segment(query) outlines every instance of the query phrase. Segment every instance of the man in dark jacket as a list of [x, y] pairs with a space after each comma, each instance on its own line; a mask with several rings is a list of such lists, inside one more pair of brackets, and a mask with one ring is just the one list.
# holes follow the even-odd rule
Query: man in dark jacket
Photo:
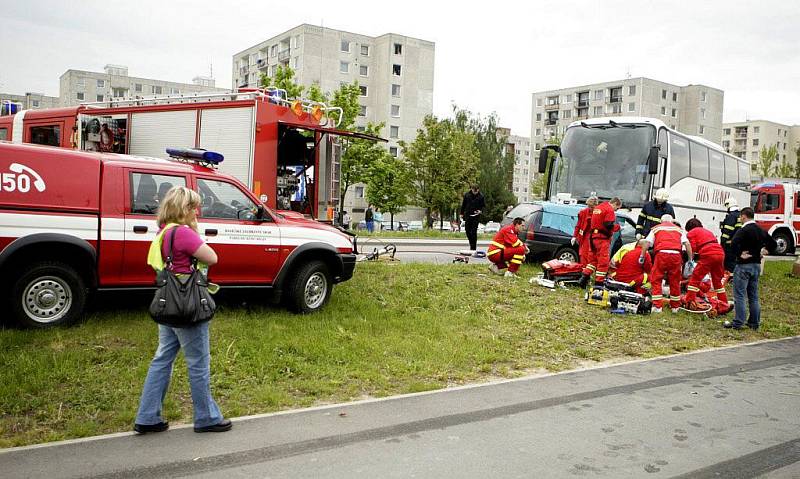
[[649, 235], [651, 228], [661, 223], [661, 216], [668, 214], [675, 219], [675, 214], [672, 205], [668, 203], [669, 195], [668, 191], [663, 188], [659, 188], [656, 192], [652, 201], [645, 204], [641, 210], [638, 218], [636, 227], [637, 239], [645, 238]]
[[724, 204], [728, 212], [724, 220], [720, 224], [720, 229], [721, 233], [720, 242], [725, 253], [725, 257], [724, 266], [726, 271], [733, 273], [736, 263], [736, 258], [731, 251], [731, 244], [733, 236], [741, 229], [742, 225], [740, 218], [740, 213], [738, 205], [736, 201], [732, 196], [726, 199]]
[[471, 189], [465, 193], [463, 199], [461, 207], [461, 215], [465, 222], [465, 228], [466, 234], [471, 250], [477, 250], [477, 231], [479, 220], [479, 216], [485, 206], [485, 201], [484, 197], [480, 191], [478, 185], [472, 185]]
[[[741, 329], [745, 324], [747, 318], [747, 326], [756, 331], [760, 324], [760, 307], [758, 295], [758, 282], [761, 271], [761, 259], [763, 255], [774, 251], [777, 246], [775, 240], [754, 222], [754, 209], [747, 207], [742, 209], [740, 216], [742, 224], [741, 228], [734, 236], [731, 243], [731, 250], [736, 260], [736, 265], [733, 276], [735, 317], [733, 322], [727, 321], [722, 325], [726, 328]], [[747, 298], [749, 319], [745, 307], [745, 294]]]

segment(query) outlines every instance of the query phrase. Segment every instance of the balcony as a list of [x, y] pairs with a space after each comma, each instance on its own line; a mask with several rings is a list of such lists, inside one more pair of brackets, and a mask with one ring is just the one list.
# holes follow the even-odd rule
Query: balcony
[[550, 126], [558, 124], [556, 119], [545, 119], [544, 122], [545, 125]]
[[573, 118], [577, 121], [585, 120], [589, 118], [589, 116], [588, 114], [585, 114], [581, 115], [577, 115]]
[[579, 99], [577, 102], [577, 107], [580, 108], [584, 108], [589, 106], [589, 100], [588, 98], [586, 99]]
[[256, 65], [258, 69], [265, 69], [268, 67], [268, 63], [266, 59], [258, 59]]
[[622, 101], [622, 97], [620, 96], [610, 96], [608, 100], [609, 103], [621, 103]]
[[744, 132], [736, 132], [734, 137], [737, 139], [747, 139], [747, 133], [746, 131]]
[[544, 109], [548, 111], [551, 110], [558, 110], [559, 108], [559, 103], [557, 102], [555, 103], [547, 103], [544, 105]]
[[278, 52], [278, 61], [282, 61], [287, 60], [290, 58], [290, 49], [288, 48]]

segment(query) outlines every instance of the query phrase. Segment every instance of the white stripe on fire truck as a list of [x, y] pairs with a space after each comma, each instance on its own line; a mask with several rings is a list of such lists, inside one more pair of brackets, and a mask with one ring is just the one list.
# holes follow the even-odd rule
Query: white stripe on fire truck
[[34, 234], [45, 233], [55, 233], [64, 234], [87, 240], [97, 240], [97, 216], [71, 215], [64, 216], [47, 214], [0, 213], [0, 237], [18, 238]]

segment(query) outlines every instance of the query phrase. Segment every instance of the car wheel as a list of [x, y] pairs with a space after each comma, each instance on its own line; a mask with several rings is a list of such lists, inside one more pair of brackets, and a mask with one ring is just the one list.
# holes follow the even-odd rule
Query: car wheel
[[304, 314], [314, 312], [319, 310], [328, 302], [331, 295], [333, 285], [331, 276], [327, 265], [321, 261], [312, 261], [299, 267], [294, 275], [287, 293], [288, 306], [295, 312]]
[[579, 262], [579, 255], [574, 249], [567, 247], [559, 249], [555, 254], [553, 258], [564, 261], [568, 261], [576, 263]]
[[777, 232], [772, 236], [776, 242], [777, 246], [775, 250], [775, 255], [784, 255], [788, 253], [792, 246], [792, 241], [788, 234], [781, 232]]
[[83, 279], [74, 268], [64, 263], [52, 262], [41, 262], [33, 265], [11, 286], [11, 311], [14, 318], [20, 325], [33, 328], [46, 328], [73, 323], [80, 318], [86, 302], [87, 294]]

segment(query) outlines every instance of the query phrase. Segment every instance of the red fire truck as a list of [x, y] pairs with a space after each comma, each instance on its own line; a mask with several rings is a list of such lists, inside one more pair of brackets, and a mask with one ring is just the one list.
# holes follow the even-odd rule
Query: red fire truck
[[83, 104], [75, 107], [22, 111], [10, 116], [0, 116], [0, 140], [48, 145], [90, 151], [109, 152], [162, 158], [167, 147], [201, 148], [221, 152], [226, 158], [219, 171], [238, 178], [258, 197], [265, 195], [267, 206], [280, 210], [292, 210], [324, 220], [329, 218], [328, 209], [337, 203], [339, 190], [339, 147], [336, 135], [386, 141], [361, 133], [336, 129], [341, 118], [341, 109], [329, 107], [322, 103], [302, 99], [288, 100], [284, 90], [266, 89], [223, 93], [175, 95], [136, 99], [114, 99], [108, 102]]
[[73, 322], [80, 317], [90, 291], [153, 288], [154, 273], [146, 263], [147, 250], [158, 230], [155, 213], [166, 192], [173, 186], [184, 185], [197, 191], [203, 200], [198, 217], [198, 231], [217, 253], [220, 261], [209, 271], [209, 279], [225, 287], [268, 288], [297, 312], [312, 312], [326, 305], [334, 284], [352, 278], [355, 263], [356, 239], [331, 226], [293, 213], [284, 215], [266, 206], [241, 182], [200, 161], [186, 158], [215, 154], [199, 150], [178, 151], [183, 161], [81, 151], [0, 141], [0, 301], [4, 319], [12, 318], [30, 327], [44, 327]]
[[754, 209], [756, 223], [776, 240], [777, 245], [776, 254], [785, 254], [794, 252], [800, 240], [800, 183], [764, 182], [753, 187], [751, 195], [751, 204]]

